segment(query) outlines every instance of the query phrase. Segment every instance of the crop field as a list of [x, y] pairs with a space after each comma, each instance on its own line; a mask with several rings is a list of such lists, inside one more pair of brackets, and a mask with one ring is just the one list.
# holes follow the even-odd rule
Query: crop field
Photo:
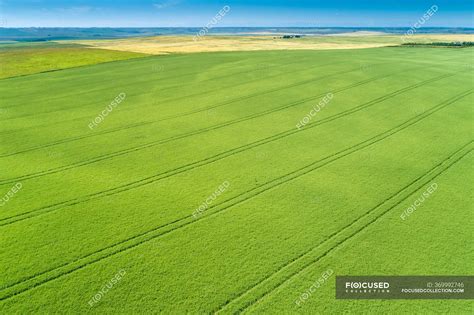
[[[335, 295], [335, 275], [474, 275], [473, 225], [473, 134], [474, 48], [379, 47], [366, 49], [212, 52], [147, 56], [108, 56], [116, 61], [29, 75], [12, 67], [7, 78], [0, 79], [0, 271], [0, 314], [100, 313], [232, 314], [242, 312], [256, 314], [340, 314], [344, 313], [411, 314], [473, 314], [473, 300], [336, 300]], [[316, 290], [307, 291], [320, 279]]]
[[[231, 51], [280, 50], [314, 50], [371, 48], [389, 46], [396, 46], [403, 43], [402, 36], [390, 34], [367, 35], [363, 32], [352, 33], [323, 36], [307, 36], [300, 38], [284, 39], [279, 35], [255, 35], [237, 36], [233, 35], [227, 36], [208, 36], [202, 37], [198, 40], [194, 40], [193, 36], [159, 36], [104, 40], [75, 40], [57, 41], [62, 44], [78, 44], [96, 48], [109, 50], [150, 54], [162, 54]], [[419, 34], [410, 37], [410, 41], [418, 43], [427, 43], [443, 41], [474, 41], [474, 34]]]
[[16, 76], [27, 75], [42, 72], [54, 71], [69, 68], [119, 60], [148, 56], [146, 54], [108, 50], [96, 49], [90, 48], [84, 45], [74, 44], [60, 44], [52, 42], [43, 43], [24, 43], [0, 44], [0, 79]]

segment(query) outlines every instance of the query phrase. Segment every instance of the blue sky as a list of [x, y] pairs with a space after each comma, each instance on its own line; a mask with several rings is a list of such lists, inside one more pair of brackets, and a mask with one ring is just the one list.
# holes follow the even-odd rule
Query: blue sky
[[351, 27], [383, 27], [412, 26], [432, 5], [437, 5], [440, 10], [424, 25], [430, 27], [440, 26], [457, 27], [473, 27], [474, 0], [382, 0], [376, 1], [358, 0], [311, 0], [230, 0], [226, 1], [190, 0], [157, 0], [153, 1], [139, 0], [71, 0], [67, 1], [49, 0], [0, 0], [0, 21], [3, 27], [29, 27], [33, 26], [46, 27], [98, 27], [102, 26], [117, 27], [175, 27], [192, 26], [199, 27], [206, 24], [226, 4], [232, 9], [221, 21], [218, 26], [295, 26], [318, 27], [340, 26]]

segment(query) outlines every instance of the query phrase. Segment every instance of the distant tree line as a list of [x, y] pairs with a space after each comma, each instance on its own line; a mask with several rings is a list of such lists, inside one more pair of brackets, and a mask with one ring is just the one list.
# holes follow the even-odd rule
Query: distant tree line
[[288, 39], [299, 38], [304, 37], [301, 35], [284, 35], [278, 38], [284, 39]]
[[470, 47], [474, 46], [474, 42], [442, 42], [422, 43], [407, 43], [401, 44], [404, 46], [421, 46], [440, 47]]

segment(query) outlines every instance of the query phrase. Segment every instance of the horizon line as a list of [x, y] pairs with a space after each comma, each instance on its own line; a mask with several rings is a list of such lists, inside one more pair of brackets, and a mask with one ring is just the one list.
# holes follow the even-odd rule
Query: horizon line
[[[410, 28], [414, 26], [242, 26], [236, 25], [238, 26], [230, 26], [212, 27], [212, 29], [239, 28], [300, 28], [315, 29], [338, 28], [344, 29], [351, 28], [367, 28], [365, 29], [378, 28], [392, 29], [399, 28]], [[204, 26], [201, 25], [197, 26], [13, 26], [9, 27], [5, 26], [0, 26], [0, 29], [29, 28], [174, 28], [178, 29], [191, 28], [201, 28]], [[474, 30], [474, 26], [431, 26], [427, 27], [421, 27], [417, 29], [448, 28], [465, 28]]]

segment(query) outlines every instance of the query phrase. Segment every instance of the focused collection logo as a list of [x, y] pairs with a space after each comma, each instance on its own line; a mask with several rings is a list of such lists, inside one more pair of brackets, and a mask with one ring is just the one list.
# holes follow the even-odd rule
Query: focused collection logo
[[389, 293], [390, 291], [390, 286], [389, 282], [356, 282], [346, 281], [345, 284], [346, 293], [386, 293], [384, 292]]
[[474, 299], [474, 276], [336, 276], [336, 299], [434, 299]]

